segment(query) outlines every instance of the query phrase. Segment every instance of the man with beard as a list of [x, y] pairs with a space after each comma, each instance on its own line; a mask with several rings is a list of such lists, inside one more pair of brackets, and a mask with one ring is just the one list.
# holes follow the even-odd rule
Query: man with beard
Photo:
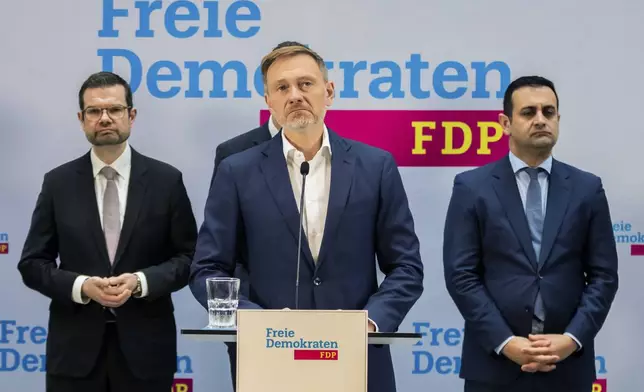
[[[271, 114], [270, 118], [260, 126], [256, 128], [227, 140], [217, 146], [216, 151], [213, 174], [212, 175], [210, 185], [212, 187], [217, 169], [222, 160], [232, 155], [248, 149], [265, 142], [269, 140], [279, 133], [281, 126], [276, 120], [276, 118]], [[245, 266], [244, 254], [239, 254], [234, 275], [241, 280], [240, 292], [244, 293], [248, 293], [248, 285], [247, 272]], [[232, 380], [233, 390], [236, 390], [236, 382], [235, 378], [237, 361], [236, 356], [236, 343], [226, 343]], [[305, 45], [295, 41], [284, 41], [277, 45], [274, 49], [289, 46], [296, 46], [305, 47]]]
[[189, 269], [197, 234], [197, 226], [180, 172], [168, 164], [143, 156], [130, 147], [127, 141], [138, 111], [134, 108], [130, 86], [119, 76], [107, 71], [89, 76], [80, 89], [78, 119], [92, 147], [88, 153], [45, 174], [18, 268], [26, 285], [51, 299], [49, 325], [46, 353], [47, 359], [46, 391], [106, 392], [111, 391], [170, 391], [176, 370], [176, 329], [171, 294], [188, 284]]
[[465, 328], [460, 376], [465, 379], [465, 392], [531, 391], [536, 392], [586, 392], [591, 390], [595, 375], [594, 339], [605, 321], [618, 288], [618, 262], [608, 204], [600, 178], [554, 159], [551, 154], [559, 133], [559, 103], [553, 82], [541, 77], [533, 76], [518, 78], [508, 86], [504, 99], [504, 108], [499, 120], [509, 138], [510, 153], [501, 160], [456, 176], [445, 225], [443, 257], [447, 289], [465, 320]]
[[[281, 132], [269, 141], [224, 159], [219, 166], [206, 203], [204, 222], [200, 230], [191, 271], [190, 287], [197, 300], [207, 309], [206, 279], [212, 277], [230, 277], [234, 274], [237, 250], [245, 251], [249, 290], [240, 294], [239, 308], [272, 309], [290, 308], [311, 309], [366, 309], [370, 320], [367, 327], [370, 331], [392, 332], [396, 330], [423, 290], [423, 269], [414, 224], [401, 178], [393, 157], [385, 151], [341, 137], [324, 125], [325, 109], [332, 104], [335, 92], [334, 83], [329, 81], [324, 61], [317, 53], [305, 47], [290, 46], [275, 49], [264, 58], [261, 65], [266, 103], [282, 128]], [[368, 346], [368, 383], [370, 392], [392, 392], [396, 390], [389, 346]], [[304, 200], [299, 300], [297, 307], [294, 295], [297, 269], [300, 197], [302, 184], [301, 170], [307, 166], [309, 170]], [[377, 279], [376, 254], [378, 264], [385, 277], [379, 287]]]

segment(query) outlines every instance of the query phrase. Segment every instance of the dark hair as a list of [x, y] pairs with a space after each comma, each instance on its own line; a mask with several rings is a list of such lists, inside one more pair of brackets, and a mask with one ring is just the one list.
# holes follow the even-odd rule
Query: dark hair
[[98, 72], [89, 76], [85, 82], [82, 85], [79, 92], [79, 101], [80, 111], [84, 110], [84, 94], [87, 89], [94, 88], [102, 88], [120, 85], [124, 87], [125, 91], [126, 104], [129, 108], [133, 107], [133, 101], [132, 92], [130, 86], [123, 78], [116, 74], [111, 72]]
[[557, 108], [559, 108], [559, 99], [553, 82], [543, 77], [537, 76], [524, 76], [513, 81], [508, 87], [505, 92], [503, 103], [503, 113], [510, 118], [512, 117], [513, 107], [512, 96], [514, 92], [523, 87], [546, 87], [551, 89], [555, 95]]
[[262, 59], [261, 64], [261, 70], [263, 78], [263, 82], [266, 87], [268, 70], [273, 64], [277, 60], [282, 57], [288, 57], [303, 54], [310, 56], [316, 61], [323, 75], [325, 81], [328, 81], [328, 71], [325, 63], [321, 56], [306, 46], [294, 45], [284, 45], [280, 44]]
[[273, 50], [279, 49], [284, 47], [295, 46], [308, 47], [308, 46], [303, 44], [296, 41], [283, 41], [275, 47], [274, 46]]

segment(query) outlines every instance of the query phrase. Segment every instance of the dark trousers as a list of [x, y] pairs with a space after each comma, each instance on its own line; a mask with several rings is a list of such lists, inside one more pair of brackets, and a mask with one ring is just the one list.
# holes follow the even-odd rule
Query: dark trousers
[[170, 392], [174, 377], [173, 373], [161, 379], [144, 380], [136, 378], [128, 368], [126, 359], [119, 346], [116, 323], [107, 323], [103, 345], [94, 369], [84, 378], [67, 377], [49, 374], [46, 377], [46, 392], [160, 392]]

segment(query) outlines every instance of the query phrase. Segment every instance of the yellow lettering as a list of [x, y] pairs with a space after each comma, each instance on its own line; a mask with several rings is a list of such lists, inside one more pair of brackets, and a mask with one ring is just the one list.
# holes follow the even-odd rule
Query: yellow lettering
[[[447, 155], [460, 155], [466, 152], [470, 148], [472, 141], [472, 132], [470, 127], [466, 124], [462, 122], [443, 122], [442, 125], [445, 129], [445, 147], [441, 151], [442, 154]], [[460, 129], [463, 133], [464, 138], [462, 146], [458, 148], [454, 148], [453, 139], [453, 133], [455, 128]]]
[[[499, 123], [495, 122], [482, 122], [477, 122], [477, 126], [479, 127], [480, 131], [480, 147], [477, 151], [477, 155], [490, 155], [491, 151], [488, 144], [496, 142], [500, 140], [503, 134], [503, 128]], [[494, 134], [492, 135], [489, 134], [489, 128], [494, 128]]]
[[325, 354], [325, 352], [321, 351], [320, 354], [320, 358], [324, 358]]
[[600, 384], [594, 383], [592, 388], [592, 392], [603, 392], [602, 390], [602, 386]]
[[336, 358], [337, 356], [337, 352], [333, 352], [331, 353], [332, 355], [331, 356], [332, 358]]
[[172, 392], [188, 392], [188, 385], [186, 384], [180, 383], [176, 383], [173, 387], [171, 391]]
[[424, 128], [429, 128], [430, 130], [434, 130], [436, 126], [436, 123], [432, 121], [427, 122], [419, 121], [413, 121], [412, 126], [414, 127], [415, 135], [415, 141], [414, 148], [412, 151], [412, 155], [422, 155], [426, 154], [426, 150], [423, 146], [423, 142], [428, 142], [432, 140], [432, 136], [424, 134], [423, 131]]
[[7, 251], [8, 247], [8, 245], [4, 244], [0, 244], [0, 253], [5, 253]]

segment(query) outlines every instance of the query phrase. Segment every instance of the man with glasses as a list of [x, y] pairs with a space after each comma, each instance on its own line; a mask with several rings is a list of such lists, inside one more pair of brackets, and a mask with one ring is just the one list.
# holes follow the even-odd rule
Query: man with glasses
[[106, 71], [90, 75], [80, 89], [78, 118], [92, 148], [88, 153], [48, 172], [44, 178], [18, 268], [26, 285], [51, 299], [47, 355], [46, 391], [94, 391], [170, 391], [176, 369], [176, 329], [171, 294], [188, 284], [190, 266], [197, 235], [196, 223], [180, 171], [169, 165], [139, 154], [127, 142], [137, 112], [133, 105], [131, 87], [119, 76]]

